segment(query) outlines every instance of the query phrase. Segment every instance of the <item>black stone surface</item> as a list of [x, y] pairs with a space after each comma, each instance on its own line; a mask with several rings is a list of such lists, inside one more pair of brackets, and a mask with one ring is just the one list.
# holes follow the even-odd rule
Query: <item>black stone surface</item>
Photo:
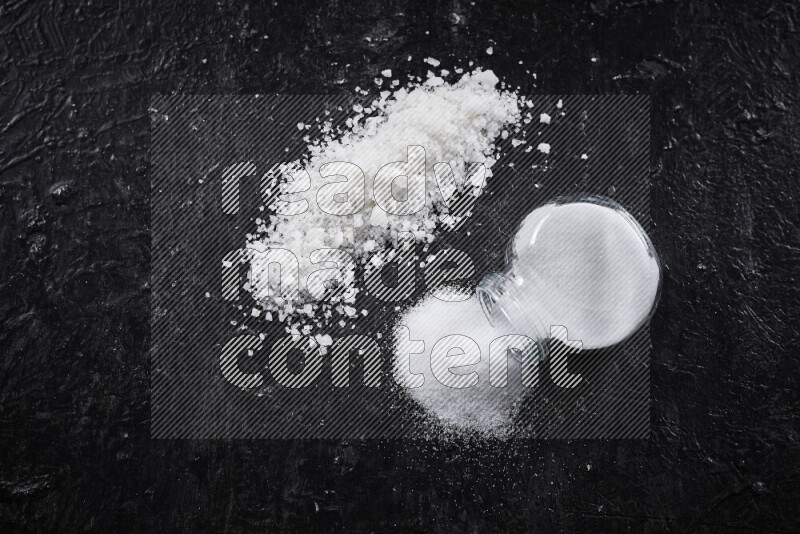
[[[41, 2], [18, 0], [0, 4], [0, 514], [1, 532], [541, 532], [580, 531], [791, 532], [800, 530], [800, 455], [798, 335], [798, 115], [800, 5], [796, 2], [647, 1], [547, 2], [249, 2]], [[154, 93], [327, 93], [369, 86], [381, 69], [424, 74], [419, 58], [438, 57], [444, 65], [473, 60], [515, 85], [535, 71], [540, 93], [639, 93], [652, 95], [653, 239], [665, 265], [664, 293], [653, 322], [652, 433], [647, 441], [575, 442], [545, 441], [494, 442], [156, 441], [149, 439], [149, 242], [148, 101]]]

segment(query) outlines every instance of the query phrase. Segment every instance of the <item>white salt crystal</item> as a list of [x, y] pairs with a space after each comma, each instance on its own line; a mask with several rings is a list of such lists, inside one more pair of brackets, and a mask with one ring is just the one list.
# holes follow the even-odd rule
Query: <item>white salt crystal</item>
[[384, 77], [389, 78], [392, 76], [392, 70], [390, 69], [386, 69], [381, 72], [381, 73]]
[[537, 148], [540, 152], [545, 154], [549, 154], [551, 147], [549, 144], [545, 143], [539, 143], [537, 147]]
[[488, 47], [486, 50], [486, 54], [491, 55], [493, 54], [493, 47]]
[[332, 345], [333, 341], [331, 336], [326, 334], [322, 335], [319, 334], [314, 336], [314, 338], [319, 345], [324, 347]]
[[540, 116], [540, 123], [549, 124], [550, 124], [551, 120], [551, 116], [546, 113], [542, 113]]
[[370, 218], [370, 223], [372, 226], [376, 226], [384, 228], [387, 226], [389, 221], [386, 212], [378, 206], [375, 206], [372, 211]]

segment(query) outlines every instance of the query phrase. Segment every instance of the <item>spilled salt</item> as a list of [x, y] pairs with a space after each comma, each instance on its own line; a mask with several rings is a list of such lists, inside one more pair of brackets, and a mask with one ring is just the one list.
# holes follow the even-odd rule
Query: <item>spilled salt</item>
[[[355, 262], [380, 264], [378, 253], [396, 244], [398, 233], [410, 234], [416, 242], [429, 243], [435, 239], [437, 227], [450, 227], [457, 222], [443, 208], [443, 198], [434, 168], [437, 163], [449, 164], [460, 190], [469, 185], [474, 196], [480, 195], [498, 157], [495, 140], [508, 134], [507, 129], [520, 130], [521, 100], [514, 92], [501, 88], [498, 78], [490, 71], [474, 70], [451, 84], [432, 74], [417, 86], [381, 92], [380, 97], [368, 105], [355, 104], [352, 109], [356, 113], [344, 131], [326, 132], [320, 141], [307, 145], [307, 156], [297, 161], [279, 165], [271, 171], [275, 176], [275, 196], [290, 194], [292, 202], [306, 199], [308, 208], [301, 213], [271, 215], [267, 221], [261, 220], [257, 232], [248, 239], [250, 274], [247, 287], [265, 310], [281, 312], [291, 320], [297, 318], [296, 305], [315, 300], [306, 286], [309, 275], [321, 269], [320, 258], [312, 262], [311, 253], [320, 249], [336, 249], [347, 252]], [[424, 147], [426, 194], [424, 207], [412, 215], [396, 215], [386, 212], [377, 204], [373, 195], [375, 176], [382, 167], [395, 162], [407, 162], [411, 145]], [[362, 171], [365, 195], [362, 208], [345, 215], [328, 214], [317, 202], [320, 189], [336, 180], [321, 174], [321, 167], [334, 162], [352, 163]], [[299, 288], [300, 294], [288, 299], [274, 299], [274, 280], [270, 280], [270, 263], [275, 261], [261, 253], [270, 249], [283, 249], [292, 253], [299, 261], [299, 273], [281, 272], [282, 283]], [[317, 310], [322, 314], [347, 315], [341, 303], [354, 304], [356, 292], [348, 292], [340, 302], [323, 302]], [[325, 267], [341, 269], [340, 281], [349, 285], [352, 281], [352, 267], [338, 257], [328, 257]], [[468, 174], [468, 165], [483, 164], [483, 175]], [[434, 67], [439, 61], [428, 57], [426, 62]], [[389, 68], [381, 74], [391, 76]]]
[[[471, 431], [481, 434], [502, 435], [507, 429], [512, 420], [516, 406], [522, 396], [523, 388], [519, 375], [519, 364], [515, 358], [508, 357], [508, 375], [506, 387], [495, 387], [490, 382], [489, 354], [491, 342], [504, 334], [493, 327], [487, 320], [475, 295], [460, 302], [446, 302], [430, 294], [420, 303], [407, 311], [398, 321], [398, 326], [408, 328], [406, 338], [424, 342], [423, 352], [408, 355], [400, 354], [393, 360], [395, 365], [409, 366], [410, 373], [424, 376], [424, 383], [419, 387], [407, 389], [408, 394], [430, 415], [446, 428], [457, 431]], [[450, 353], [463, 360], [477, 363], [450, 370], [455, 374], [460, 375], [474, 384], [463, 388], [449, 387], [436, 378], [431, 365], [431, 354], [436, 342], [453, 335], [465, 336], [474, 341], [460, 344], [464, 350], [452, 349]], [[396, 346], [401, 345], [398, 341], [405, 338], [397, 337]]]

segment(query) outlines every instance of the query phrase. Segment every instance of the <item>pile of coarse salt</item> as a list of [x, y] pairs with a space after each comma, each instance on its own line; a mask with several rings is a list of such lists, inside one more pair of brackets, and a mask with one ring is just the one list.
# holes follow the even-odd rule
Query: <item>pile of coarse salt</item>
[[[480, 195], [498, 155], [496, 140], [520, 131], [522, 123], [530, 123], [532, 103], [504, 88], [492, 71], [475, 70], [451, 84], [430, 72], [427, 78], [407, 87], [381, 93], [369, 106], [354, 105], [355, 116], [348, 120], [344, 131], [334, 131], [328, 126], [322, 126], [322, 139], [309, 145], [305, 159], [275, 169], [275, 196], [293, 192], [292, 199], [306, 198], [309, 206], [305, 212], [294, 215], [271, 215], [267, 221], [259, 220], [258, 232], [248, 239], [250, 276], [246, 287], [263, 308], [266, 319], [283, 321], [287, 332], [297, 335], [315, 335], [318, 343], [324, 347], [332, 341], [321, 326], [336, 323], [343, 327], [351, 320], [367, 314], [353, 307], [357, 290], [345, 292], [340, 298], [319, 300], [311, 297], [305, 284], [309, 274], [322, 268], [318, 257], [313, 265], [311, 253], [320, 249], [346, 250], [356, 262], [379, 264], [381, 259], [376, 253], [397, 244], [398, 233], [411, 234], [416, 242], [430, 243], [438, 229], [452, 227], [455, 222], [443, 205], [443, 198], [433, 171], [434, 163], [449, 163], [462, 193]], [[389, 163], [407, 160], [410, 145], [422, 146], [425, 150], [427, 196], [425, 206], [415, 214], [399, 216], [385, 213], [374, 201], [372, 181], [380, 168]], [[350, 162], [363, 169], [366, 181], [366, 201], [363, 210], [352, 215], [332, 215], [322, 210], [315, 200], [319, 189], [329, 181], [320, 176], [320, 166], [331, 162]], [[293, 300], [273, 296], [274, 281], [269, 281], [269, 266], [257, 253], [271, 248], [281, 248], [292, 252], [300, 262], [299, 280], [288, 280], [300, 288], [300, 294]], [[339, 262], [323, 265], [341, 269], [340, 280], [349, 286], [353, 280], [352, 267]], [[304, 169], [309, 179], [304, 192], [297, 193], [298, 176]], [[475, 163], [484, 165], [484, 174], [466, 172]]]

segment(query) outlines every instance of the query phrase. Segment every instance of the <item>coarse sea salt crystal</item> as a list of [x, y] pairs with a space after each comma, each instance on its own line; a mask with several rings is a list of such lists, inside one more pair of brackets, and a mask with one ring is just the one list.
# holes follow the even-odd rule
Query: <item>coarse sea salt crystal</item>
[[332, 337], [330, 335], [324, 334], [319, 334], [314, 336], [314, 338], [319, 345], [322, 346], [328, 346], [332, 345], [333, 341]]
[[539, 143], [537, 147], [537, 150], [544, 154], [549, 154], [550, 152], [551, 147], [549, 144], [545, 143]]
[[549, 124], [550, 124], [551, 120], [551, 116], [546, 113], [542, 113], [540, 116], [540, 123]]

